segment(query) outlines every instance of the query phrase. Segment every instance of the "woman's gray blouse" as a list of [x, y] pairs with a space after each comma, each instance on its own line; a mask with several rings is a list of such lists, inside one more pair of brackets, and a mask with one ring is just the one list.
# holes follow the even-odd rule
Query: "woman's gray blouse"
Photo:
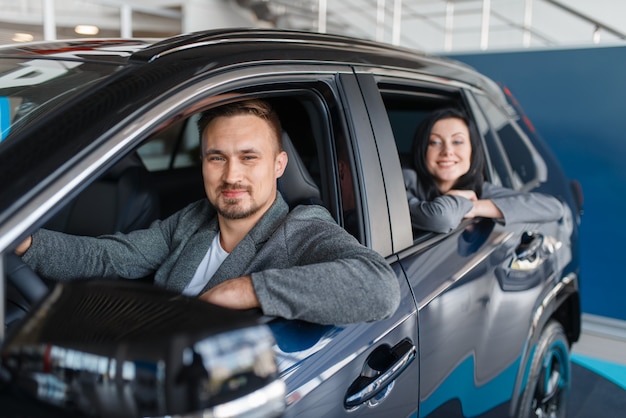
[[[432, 232], [445, 233], [452, 231], [459, 225], [463, 218], [473, 207], [473, 203], [464, 197], [453, 195], [446, 195], [438, 197], [430, 201], [425, 201], [425, 194], [417, 180], [417, 173], [411, 169], [403, 169], [403, 173], [413, 228]], [[563, 216], [564, 210], [563, 204], [559, 200], [552, 196], [540, 193], [521, 192], [484, 182], [481, 199], [490, 199], [503, 214], [503, 219], [497, 220], [503, 224], [522, 223], [538, 223], [558, 220]]]

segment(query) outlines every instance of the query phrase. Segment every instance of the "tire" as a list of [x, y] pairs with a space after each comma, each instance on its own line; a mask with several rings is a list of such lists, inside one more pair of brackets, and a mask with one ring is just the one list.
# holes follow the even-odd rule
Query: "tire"
[[551, 320], [544, 329], [536, 345], [532, 359], [530, 370], [520, 405], [518, 418], [566, 418], [567, 406], [569, 397], [571, 377], [569, 345], [562, 326], [557, 321]]

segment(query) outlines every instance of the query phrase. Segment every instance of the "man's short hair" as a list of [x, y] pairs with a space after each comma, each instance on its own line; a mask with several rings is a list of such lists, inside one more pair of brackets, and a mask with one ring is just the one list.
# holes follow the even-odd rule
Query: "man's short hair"
[[208, 110], [204, 112], [198, 122], [198, 126], [201, 142], [206, 128], [215, 118], [224, 116], [226, 117], [242, 115], [253, 115], [261, 118], [267, 121], [275, 135], [278, 146], [278, 152], [283, 151], [282, 136], [282, 129], [280, 121], [276, 112], [268, 102], [258, 99], [251, 99], [249, 100], [239, 101], [216, 107]]

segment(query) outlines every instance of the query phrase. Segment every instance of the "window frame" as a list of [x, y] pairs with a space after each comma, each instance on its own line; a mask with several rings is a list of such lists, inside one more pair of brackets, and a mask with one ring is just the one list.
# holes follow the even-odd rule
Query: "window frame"
[[[473, 92], [473, 98], [478, 111], [482, 114], [490, 126], [497, 152], [505, 163], [508, 168], [510, 181], [506, 186], [515, 190], [528, 191], [536, 187], [547, 179], [547, 164], [530, 140], [524, 131], [518, 124], [516, 120], [511, 116], [511, 112], [496, 103], [489, 95]], [[518, 170], [514, 166], [506, 142], [500, 133], [501, 128], [494, 126], [493, 117], [490, 117], [490, 112], [484, 107], [491, 106], [493, 111], [499, 112], [498, 117], [508, 125], [516, 136], [518, 144], [524, 147], [530, 157], [535, 174], [529, 180], [524, 180], [517, 174]]]
[[[305, 128], [300, 124], [289, 124], [289, 118], [285, 112], [286, 107], [276, 109], [284, 129], [286, 130], [301, 158], [317, 160], [318, 165], [314, 170], [318, 175], [316, 183], [320, 190], [324, 204], [338, 224], [346, 228], [347, 221], [344, 217], [342, 196], [338, 170], [337, 153], [337, 141], [344, 141], [343, 147], [348, 150], [349, 167], [354, 180], [353, 191], [357, 205], [358, 223], [355, 237], [362, 242], [366, 242], [363, 213], [358, 184], [358, 177], [355, 162], [355, 154], [352, 148], [348, 123], [349, 117], [345, 114], [342, 100], [339, 96], [337, 82], [334, 76], [313, 76], [308, 80], [304, 80], [298, 75], [297, 80], [289, 80], [289, 74], [284, 74], [278, 83], [266, 82], [259, 85], [253, 82], [228, 92], [237, 96], [237, 100], [248, 98], [259, 98], [274, 101], [285, 99], [299, 102], [307, 113], [309, 121]], [[297, 136], [304, 130], [311, 130], [311, 140], [316, 150], [314, 154], [304, 154], [302, 149], [304, 141], [298, 141]], [[180, 138], [177, 138], [170, 157], [168, 167], [160, 171], [159, 175], [167, 177], [169, 173], [182, 170], [172, 164], [179, 149]], [[182, 121], [185, 125], [189, 120], [208, 108], [203, 108]], [[181, 168], [200, 171], [200, 159], [196, 165]]]
[[[390, 71], [383, 74], [371, 74], [373, 86], [369, 86], [370, 90], [375, 89], [381, 108], [380, 112], [385, 114], [386, 124], [391, 132], [391, 135], [382, 131], [376, 136], [383, 139], [393, 136], [399, 161], [401, 157], [393, 131], [385, 96], [395, 95], [402, 98], [414, 97], [427, 99], [432, 102], [439, 102], [439, 105], [431, 105], [431, 111], [442, 106], [453, 104], [463, 108], [470, 117], [474, 117], [474, 110], [468, 100], [467, 91], [470, 87], [465, 85], [443, 84], [429, 80], [421, 80], [412, 75], [408, 75], [403, 72], [397, 72]], [[429, 245], [466, 227], [475, 221], [471, 219], [462, 221], [457, 228], [447, 234], [439, 234], [427, 231], [419, 231], [411, 236], [410, 244], [403, 238], [395, 239], [394, 247], [398, 250], [409, 248], [418, 244]], [[387, 167], [384, 171], [386, 177], [394, 177], [399, 178], [402, 188], [403, 205], [399, 203], [401, 198], [389, 199], [391, 204], [397, 207], [402, 206], [408, 215], [408, 204], [401, 170], [396, 174], [392, 176], [393, 167]], [[488, 149], [485, 143], [485, 139], [481, 134], [480, 139], [483, 143], [484, 150], [486, 157], [486, 179], [490, 182], [494, 173], [488, 153]], [[403, 227], [398, 215], [397, 227], [406, 229], [406, 225], [410, 225], [410, 216], [407, 215], [408, 219]], [[382, 123], [372, 125], [380, 127]], [[368, 104], [374, 101], [370, 98]], [[417, 121], [413, 129], [417, 128]], [[379, 147], [384, 148], [383, 143]], [[391, 178], [389, 182], [395, 181]]]

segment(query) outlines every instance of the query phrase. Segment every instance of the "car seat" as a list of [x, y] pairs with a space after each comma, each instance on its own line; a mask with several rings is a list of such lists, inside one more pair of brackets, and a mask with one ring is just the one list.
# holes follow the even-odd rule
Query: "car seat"
[[289, 136], [284, 130], [282, 136], [283, 150], [288, 154], [288, 163], [283, 174], [278, 180], [278, 189], [289, 206], [291, 208], [301, 204], [314, 204], [323, 205], [319, 188], [315, 182], [301, 158]]
[[132, 153], [121, 160], [100, 178], [91, 184], [57, 214], [45, 227], [54, 230], [76, 235], [96, 236], [118, 232], [126, 233], [134, 230], [148, 227], [151, 223], [159, 217], [159, 198], [158, 193], [151, 181], [149, 173], [136, 153]]

